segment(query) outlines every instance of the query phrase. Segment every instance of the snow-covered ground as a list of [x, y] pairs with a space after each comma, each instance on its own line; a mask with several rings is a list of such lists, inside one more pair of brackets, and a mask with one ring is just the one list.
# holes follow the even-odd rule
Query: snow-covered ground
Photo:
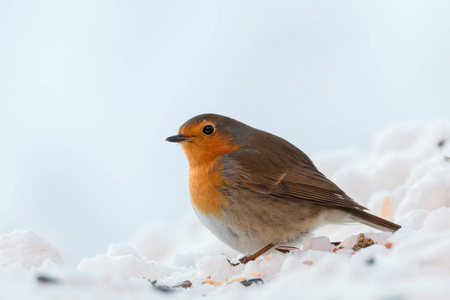
[[[376, 214], [399, 223], [403, 227], [395, 234], [378, 232], [361, 225], [330, 225], [318, 230], [315, 238], [305, 240], [302, 249], [287, 254], [273, 253], [247, 264], [234, 267], [230, 266], [226, 259], [235, 260], [241, 255], [220, 242], [201, 225], [192, 211], [176, 224], [149, 222], [123, 243], [109, 245], [104, 254], [82, 259], [76, 267], [65, 264], [58, 249], [37, 233], [26, 230], [18, 230], [0, 236], [0, 299], [156, 299], [196, 297], [202, 298], [297, 299], [447, 299], [450, 294], [450, 122], [436, 122], [425, 124], [406, 124], [392, 125], [380, 134], [371, 153], [359, 153], [353, 150], [323, 153], [313, 158], [319, 168], [349, 194]], [[375, 245], [355, 251], [352, 248], [359, 232], [376, 241]], [[156, 285], [173, 286], [188, 279], [193, 285], [188, 288], [176, 288], [167, 292], [154, 288], [151, 282], [156, 280]], [[261, 278], [264, 282], [245, 286], [238, 282], [253, 278]], [[330, 241], [343, 241], [339, 248], [330, 245]]]

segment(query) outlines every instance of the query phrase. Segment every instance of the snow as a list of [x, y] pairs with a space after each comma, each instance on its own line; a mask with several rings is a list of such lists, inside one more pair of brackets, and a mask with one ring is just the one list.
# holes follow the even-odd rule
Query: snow
[[[17, 299], [165, 299], [169, 297], [180, 299], [188, 297], [222, 299], [236, 298], [249, 299], [420, 299], [445, 299], [450, 291], [450, 162], [446, 157], [450, 156], [450, 122], [434, 122], [429, 124], [400, 124], [391, 126], [379, 134], [372, 152], [364, 154], [352, 149], [323, 153], [313, 158], [319, 168], [352, 196], [374, 213], [399, 223], [403, 227], [395, 234], [375, 231], [362, 225], [328, 225], [318, 230], [314, 238], [306, 239], [299, 249], [286, 254], [273, 252], [245, 265], [231, 266], [227, 259], [236, 262], [241, 255], [220, 242], [201, 225], [192, 210], [175, 225], [160, 221], [144, 224], [126, 241], [110, 245], [104, 254], [82, 259], [76, 267], [66, 265], [57, 249], [37, 233], [27, 230], [18, 230], [0, 236], [0, 299]], [[376, 244], [358, 251], [352, 249], [360, 232], [374, 240]], [[156, 289], [151, 283], [155, 279], [158, 285], [173, 286], [188, 279], [193, 285], [188, 288], [176, 288], [169, 292]], [[264, 282], [246, 287], [238, 282], [250, 278], [261, 278]], [[43, 283], [36, 280], [37, 276], [48, 277], [51, 282]], [[342, 241], [338, 248], [329, 241]]]
[[62, 263], [62, 259], [58, 251], [47, 241], [34, 232], [29, 230], [16, 230], [8, 234], [0, 235], [0, 266], [5, 267], [12, 265], [19, 265], [29, 269], [35, 267], [40, 267], [44, 262], [49, 261], [56, 263]]

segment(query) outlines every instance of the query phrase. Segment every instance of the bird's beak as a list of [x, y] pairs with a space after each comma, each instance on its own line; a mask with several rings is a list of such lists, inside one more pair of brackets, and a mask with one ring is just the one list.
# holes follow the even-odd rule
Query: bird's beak
[[192, 137], [188, 137], [181, 134], [177, 135], [171, 136], [167, 138], [166, 137], [166, 141], [173, 142], [181, 143], [182, 142], [189, 141], [191, 138]]

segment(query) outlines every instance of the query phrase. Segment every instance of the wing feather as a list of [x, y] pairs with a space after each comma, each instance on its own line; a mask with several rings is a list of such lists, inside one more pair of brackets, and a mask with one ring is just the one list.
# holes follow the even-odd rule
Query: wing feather
[[[236, 163], [232, 164], [233, 168], [225, 171], [234, 182], [232, 183], [256, 193], [260, 193], [270, 197], [278, 201], [307, 201], [318, 205], [365, 210], [366, 208], [357, 203], [336, 185], [316, 169], [314, 165], [305, 164], [300, 161], [294, 164], [283, 161], [272, 162], [266, 155], [252, 150], [251, 154], [244, 152], [237, 151], [232, 153], [229, 157], [236, 160]], [[236, 172], [235, 168], [239, 168], [241, 172]]]

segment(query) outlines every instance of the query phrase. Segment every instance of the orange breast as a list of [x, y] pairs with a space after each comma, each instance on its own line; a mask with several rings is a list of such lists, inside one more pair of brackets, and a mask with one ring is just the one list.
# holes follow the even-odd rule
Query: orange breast
[[195, 166], [190, 168], [189, 173], [189, 185], [192, 204], [196, 210], [204, 214], [218, 216], [222, 206], [227, 204], [226, 196], [218, 190], [226, 184], [226, 180], [221, 173], [222, 166], [218, 162], [218, 158], [210, 162]]

